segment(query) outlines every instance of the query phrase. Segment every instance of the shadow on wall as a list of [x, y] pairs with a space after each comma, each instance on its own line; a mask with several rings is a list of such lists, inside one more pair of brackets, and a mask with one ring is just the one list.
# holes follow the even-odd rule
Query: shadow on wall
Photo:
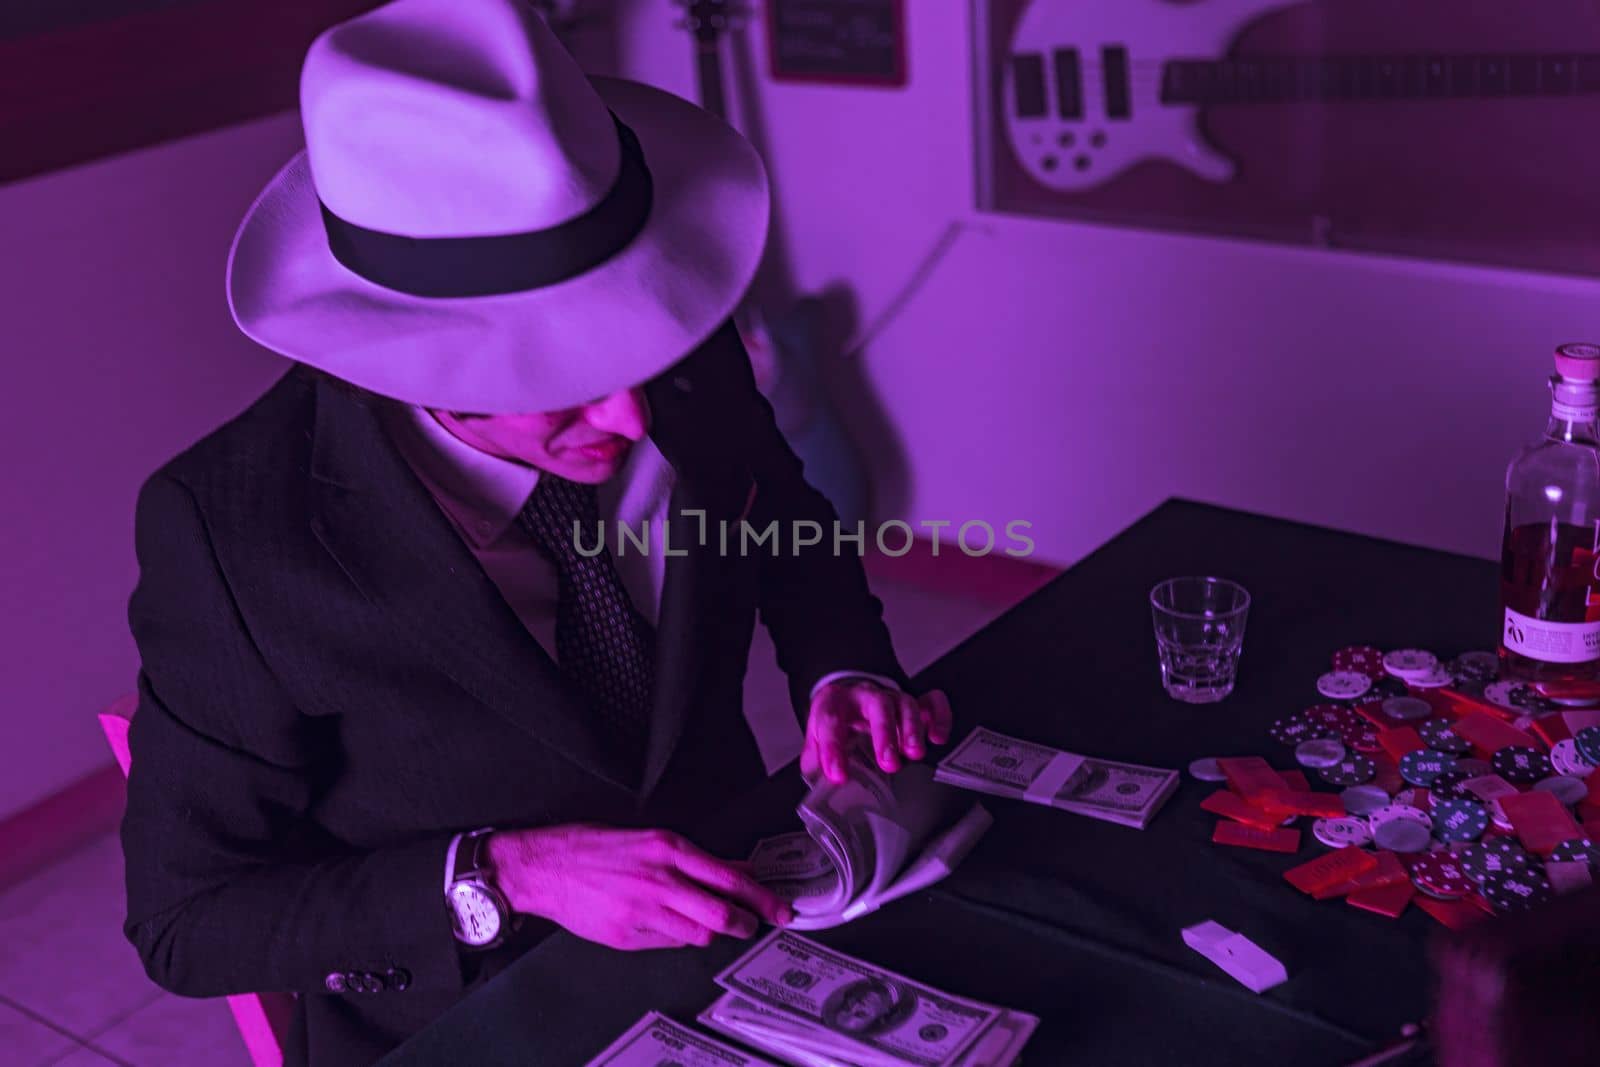
[[[848, 486], [852, 477], [827, 468], [845, 465], [857, 467], [864, 482], [862, 517], [873, 521], [901, 514], [910, 493], [909, 464], [903, 443], [871, 386], [860, 359], [842, 356], [850, 339], [858, 335], [860, 316], [856, 292], [843, 282], [832, 282], [818, 294], [799, 294], [791, 271], [787, 232], [775, 210], [765, 256], [751, 293], [763, 308], [781, 309], [789, 319], [809, 320], [816, 328], [807, 351], [790, 351], [788, 371], [811, 396], [814, 426], [808, 436], [815, 440], [790, 440], [815, 472], [810, 479], [827, 493], [833, 481]], [[766, 123], [760, 107], [760, 83], [755, 35], [745, 28], [730, 36], [731, 95], [741, 131], [765, 160], [770, 156]], [[777, 188], [781, 176], [769, 172], [774, 206], [783, 202]], [[846, 516], [852, 509], [843, 498], [834, 503]]]

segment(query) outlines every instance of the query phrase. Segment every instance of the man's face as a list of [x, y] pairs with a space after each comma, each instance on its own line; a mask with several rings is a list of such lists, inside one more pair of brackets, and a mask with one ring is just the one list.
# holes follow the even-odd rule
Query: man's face
[[839, 1028], [852, 1032], [856, 1032], [866, 1029], [874, 1024], [888, 1012], [891, 1006], [888, 1000], [881, 992], [868, 988], [849, 997], [841, 1007], [837, 1020]]
[[596, 484], [607, 481], [621, 469], [633, 444], [645, 436], [651, 421], [642, 386], [614, 393], [586, 404], [557, 411], [525, 414], [481, 415], [429, 409], [435, 418], [454, 436], [481, 451], [530, 466], [575, 482]]

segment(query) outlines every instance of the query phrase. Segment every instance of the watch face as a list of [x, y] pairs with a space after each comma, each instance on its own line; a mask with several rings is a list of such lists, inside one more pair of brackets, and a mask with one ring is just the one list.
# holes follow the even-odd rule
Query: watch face
[[452, 884], [448, 893], [455, 933], [458, 939], [469, 945], [480, 946], [490, 944], [501, 934], [502, 916], [495, 900], [484, 887], [468, 882]]

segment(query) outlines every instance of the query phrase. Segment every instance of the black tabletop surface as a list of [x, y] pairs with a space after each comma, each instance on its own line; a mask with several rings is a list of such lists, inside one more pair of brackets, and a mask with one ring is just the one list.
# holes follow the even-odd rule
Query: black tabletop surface
[[[1442, 928], [1414, 907], [1392, 921], [1335, 901], [1315, 902], [1284, 883], [1283, 870], [1325, 851], [1306, 831], [1297, 857], [1223, 847], [1209, 842], [1215, 818], [1197, 805], [1215, 786], [1183, 775], [1183, 784], [1144, 832], [987, 796], [996, 824], [959, 870], [942, 884], [841, 929], [811, 936], [950, 991], [1034, 1012], [1042, 1021], [1024, 1056], [1029, 1064], [1344, 1064], [1424, 1017], [1428, 1000], [1427, 940]], [[1177, 500], [1167, 502], [914, 678], [916, 689], [944, 688], [957, 714], [956, 741], [977, 724], [1080, 753], [1181, 769], [1200, 756], [1260, 754], [1281, 768], [1293, 766], [1292, 754], [1265, 736], [1272, 719], [1320, 701], [1314, 685], [1333, 650], [1351, 644], [1427, 648], [1445, 656], [1494, 645], [1498, 631], [1496, 569], [1491, 562]], [[747, 946], [730, 942], [699, 951], [617, 953], [558, 933], [385, 1059], [385, 1064], [582, 1064], [650, 1008], [689, 1021], [718, 994], [712, 977]], [[1192, 706], [1170, 700], [1160, 688], [1147, 594], [1156, 581], [1181, 574], [1213, 574], [1241, 581], [1253, 597], [1236, 690], [1219, 704]], [[1284, 962], [1290, 980], [1264, 994], [1252, 994], [1182, 943], [1181, 928], [1210, 919], [1243, 933]], [[803, 788], [791, 766], [706, 831], [699, 842], [723, 855], [743, 856], [758, 837], [796, 827], [792, 809]]]

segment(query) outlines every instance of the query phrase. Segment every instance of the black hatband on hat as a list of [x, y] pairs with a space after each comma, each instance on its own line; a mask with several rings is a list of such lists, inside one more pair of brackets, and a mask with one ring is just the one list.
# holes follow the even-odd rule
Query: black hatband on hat
[[415, 296], [449, 298], [507, 294], [550, 286], [583, 274], [615, 255], [637, 236], [649, 215], [653, 197], [653, 182], [634, 132], [613, 114], [622, 148], [618, 175], [609, 193], [584, 214], [547, 229], [513, 234], [470, 237], [415, 238], [367, 229], [341, 218], [318, 201], [333, 257], [352, 272], [373, 283]]

